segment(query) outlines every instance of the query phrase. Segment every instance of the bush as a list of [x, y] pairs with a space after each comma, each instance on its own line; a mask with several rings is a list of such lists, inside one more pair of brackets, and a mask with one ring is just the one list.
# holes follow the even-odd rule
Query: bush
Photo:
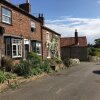
[[33, 63], [31, 64], [35, 66], [33, 67], [40, 67], [42, 63], [42, 58], [40, 56], [33, 52], [30, 52], [28, 55], [27, 59], [31, 61]]
[[16, 79], [17, 75], [16, 74], [8, 73], [10, 72], [5, 72], [5, 75], [7, 79]]
[[26, 61], [20, 61], [20, 63], [16, 65], [16, 73], [21, 76], [26, 76], [24, 77], [31, 76], [32, 75], [31, 70], [32, 69], [31, 62], [28, 60], [24, 60]]
[[4, 70], [9, 72], [13, 72], [14, 71], [14, 67], [13, 60], [9, 57], [2, 57], [1, 62], [1, 64]]
[[5, 79], [6, 81], [6, 76], [3, 71], [0, 70], [0, 83], [4, 83]]
[[92, 56], [99, 56], [100, 58], [100, 48], [96, 48], [93, 47], [89, 48], [88, 49], [88, 54]]
[[57, 64], [61, 64], [62, 62], [63, 61], [57, 58], [54, 59]]
[[67, 58], [63, 60], [63, 62], [66, 67], [70, 67], [70, 63], [69, 58]]
[[52, 70], [50, 64], [50, 60], [44, 60], [43, 63], [42, 68], [44, 72], [50, 73]]

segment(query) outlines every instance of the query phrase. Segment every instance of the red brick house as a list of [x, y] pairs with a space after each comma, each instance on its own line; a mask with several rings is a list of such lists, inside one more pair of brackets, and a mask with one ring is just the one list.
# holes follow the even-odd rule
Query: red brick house
[[87, 60], [88, 55], [87, 52], [87, 41], [86, 36], [84, 36], [78, 37], [78, 33], [76, 29], [75, 31], [75, 37], [62, 37], [61, 40], [61, 51], [62, 59], [71, 58], [77, 58], [81, 60]]
[[[18, 7], [14, 5], [6, 0], [0, 0], [0, 33], [0, 47], [1, 55], [4, 56], [10, 56], [11, 58], [18, 59], [23, 58], [24, 60], [27, 56], [28, 52], [33, 51], [35, 52], [43, 58], [45, 54], [44, 51], [44, 42], [46, 38], [43, 37], [45, 33], [43, 32], [44, 28], [43, 27], [44, 23], [44, 19], [43, 15], [39, 15], [39, 17], [38, 18], [31, 15], [31, 6], [29, 2], [29, 0], [26, 0], [26, 3], [20, 4]], [[60, 44], [60, 38], [58, 42], [59, 46]], [[58, 36], [61, 34], [57, 34]], [[60, 54], [60, 50], [59, 48], [59, 52]], [[54, 33], [56, 33], [55, 31]]]
[[[58, 33], [45, 26], [42, 27], [43, 37], [42, 35], [43, 43], [43, 58], [45, 59], [55, 57], [60, 59], [60, 50], [61, 52], [60, 47], [60, 41], [61, 35]], [[56, 37], [56, 42], [55, 40]]]

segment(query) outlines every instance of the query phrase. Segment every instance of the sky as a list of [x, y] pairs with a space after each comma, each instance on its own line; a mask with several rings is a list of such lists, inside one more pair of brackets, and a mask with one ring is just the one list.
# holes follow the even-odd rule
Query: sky
[[[79, 34], [77, 35], [82, 36], [86, 36], [87, 38], [88, 43], [94, 44], [94, 40], [98, 38], [100, 38], [100, 0], [30, 0], [31, 8], [31, 13], [36, 16], [39, 14], [37, 13], [43, 13], [44, 15], [45, 21], [45, 25], [54, 30], [62, 35], [62, 37], [70, 37], [74, 36], [74, 32], [76, 28], [77, 29]], [[17, 5], [21, 3], [25, 3], [27, 1], [25, 0], [10, 0], [13, 4]]]

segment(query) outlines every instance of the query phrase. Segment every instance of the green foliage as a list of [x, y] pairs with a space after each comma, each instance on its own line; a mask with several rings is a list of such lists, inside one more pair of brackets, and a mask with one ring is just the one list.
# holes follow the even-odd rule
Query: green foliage
[[25, 61], [22, 61], [18, 64], [16, 66], [16, 70], [17, 74], [23, 76], [28, 77], [26, 76], [31, 76], [32, 72], [31, 74], [32, 65], [31, 67], [31, 61], [27, 60], [23, 60]]
[[8, 86], [12, 89], [16, 89], [18, 86], [18, 84], [14, 83], [12, 84], [11, 84]]
[[42, 70], [45, 72], [50, 73], [52, 70], [50, 64], [50, 60], [45, 60], [43, 61]]
[[5, 72], [6, 78], [9, 79], [16, 79], [17, 75], [16, 74], [8, 73], [10, 72]]
[[37, 68], [33, 68], [32, 71], [32, 75], [38, 75], [42, 73], [42, 68], [41, 70], [38, 66]]
[[27, 60], [30, 60], [32, 65], [34, 65], [34, 67], [40, 67], [42, 63], [42, 58], [40, 56], [33, 52], [30, 52], [28, 55]]
[[13, 60], [9, 57], [2, 57], [1, 62], [1, 66], [2, 64], [3, 69], [5, 69], [5, 71], [11, 72], [15, 71], [14, 70]]
[[95, 38], [95, 43], [96, 45], [100, 45], [100, 38], [96, 39]]
[[6, 76], [3, 71], [0, 70], [0, 83], [4, 83], [5, 79], [6, 81]]
[[92, 48], [88, 48], [88, 54], [92, 56], [100, 56], [100, 48], [98, 48], [90, 47]]
[[71, 58], [67, 58], [63, 60], [63, 64], [64, 63], [66, 67], [70, 67], [71, 66], [70, 59]]
[[63, 61], [57, 58], [54, 58], [54, 59], [57, 64], [61, 64], [62, 62]]

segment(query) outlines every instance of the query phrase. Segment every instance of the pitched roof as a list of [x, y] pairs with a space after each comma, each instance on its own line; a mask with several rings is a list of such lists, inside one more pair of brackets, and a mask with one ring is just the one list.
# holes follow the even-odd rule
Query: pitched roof
[[[76, 45], [75, 44], [75, 37], [62, 37], [61, 40], [61, 47], [72, 46]], [[87, 46], [87, 41], [86, 36], [81, 36], [83, 37], [78, 37], [78, 41], [79, 45], [77, 46]]]
[[42, 26], [42, 28], [54, 33], [57, 35], [61, 36], [62, 35], [49, 28], [45, 26]]

